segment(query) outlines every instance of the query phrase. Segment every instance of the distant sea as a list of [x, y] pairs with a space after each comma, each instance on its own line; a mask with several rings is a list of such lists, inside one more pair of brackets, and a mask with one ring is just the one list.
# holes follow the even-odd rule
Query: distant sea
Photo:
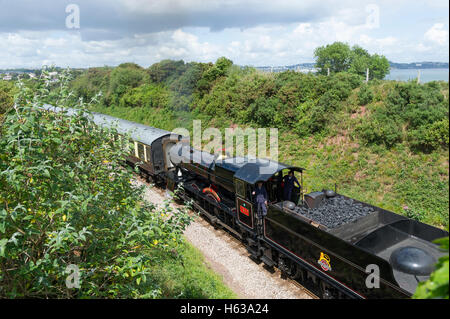
[[417, 79], [418, 75], [418, 71], [420, 71], [420, 82], [423, 83], [442, 80], [443, 81], [449, 81], [449, 69], [442, 68], [430, 69], [395, 69], [391, 68], [390, 73], [385, 78], [386, 80], [390, 80], [405, 81]]

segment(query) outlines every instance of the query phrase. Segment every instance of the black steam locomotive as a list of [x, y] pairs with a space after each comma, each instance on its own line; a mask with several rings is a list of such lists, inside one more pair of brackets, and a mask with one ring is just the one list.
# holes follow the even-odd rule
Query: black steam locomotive
[[[92, 119], [97, 125], [116, 128], [119, 134], [131, 134], [133, 151], [125, 161], [130, 165], [139, 167], [141, 174], [150, 181], [172, 190], [179, 188], [179, 196], [184, 200], [193, 200], [194, 207], [207, 217], [213, 225], [226, 229], [242, 240], [252, 258], [261, 261], [269, 267], [277, 267], [283, 274], [315, 286], [321, 298], [407, 298], [412, 296], [419, 282], [427, 280], [438, 258], [444, 254], [432, 241], [438, 238], [448, 236], [448, 232], [328, 190], [304, 194], [302, 186], [304, 169], [264, 159], [253, 159], [241, 157], [222, 158], [191, 148], [181, 135], [93, 112]], [[257, 182], [263, 182], [268, 194], [268, 214], [262, 219], [257, 218], [254, 192]], [[283, 176], [289, 171], [294, 171], [300, 178], [301, 187], [294, 189], [291, 201], [283, 201]], [[62, 109], [47, 105], [46, 110], [58, 111]], [[70, 116], [74, 110], [66, 110]]]

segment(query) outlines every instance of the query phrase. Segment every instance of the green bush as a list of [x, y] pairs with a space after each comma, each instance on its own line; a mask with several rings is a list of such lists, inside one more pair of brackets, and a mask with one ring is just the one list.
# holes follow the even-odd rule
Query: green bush
[[[146, 108], [162, 107], [175, 114], [201, 114], [215, 119], [214, 125], [227, 125], [231, 123], [247, 125], [275, 126], [282, 130], [293, 130], [301, 136], [306, 136], [319, 132], [323, 135], [329, 131], [331, 125], [337, 124], [336, 117], [343, 116], [339, 121], [347, 122], [343, 110], [356, 111], [358, 105], [369, 105], [367, 115], [360, 119], [364, 121], [352, 134], [367, 144], [393, 146], [406, 140], [409, 144], [404, 144], [417, 152], [427, 152], [447, 145], [444, 120], [448, 120], [448, 92], [448, 84], [441, 82], [432, 82], [421, 85], [413, 81], [405, 83], [380, 80], [381, 74], [385, 72], [385, 57], [372, 55], [362, 48], [338, 43], [319, 50], [328, 52], [325, 60], [334, 61], [337, 69], [344, 68], [327, 76], [319, 74], [307, 74], [291, 71], [270, 74], [259, 72], [253, 68], [243, 68], [233, 65], [231, 60], [221, 57], [213, 64], [165, 60], [155, 64], [145, 71], [132, 63], [123, 64], [115, 69], [102, 68], [88, 71], [88, 76], [83, 75], [73, 82], [78, 96], [88, 100], [93, 97], [96, 88], [107, 88], [105, 96], [101, 102], [106, 106], [126, 106]], [[380, 74], [371, 73], [375, 78], [367, 84], [362, 85], [366, 64], [376, 64]], [[146, 83], [148, 75], [152, 83]], [[352, 106], [342, 109], [342, 105]], [[85, 90], [80, 87], [84, 82]]]
[[331, 88], [341, 87], [344, 91], [345, 90], [341, 96], [345, 98], [349, 95], [350, 91], [358, 87], [363, 83], [363, 79], [360, 75], [347, 72], [341, 72], [339, 73], [334, 74], [326, 79], [330, 79], [329, 80]]
[[362, 85], [358, 93], [358, 104], [361, 105], [366, 105], [372, 102], [373, 98], [373, 94], [369, 87], [366, 85]]
[[402, 141], [402, 136], [401, 123], [394, 117], [390, 117], [385, 114], [381, 113], [375, 113], [370, 120], [366, 121], [359, 126], [356, 129], [362, 139], [368, 144], [375, 144], [384, 145], [387, 147], [391, 147], [398, 143]]
[[[129, 151], [119, 139], [112, 139], [113, 131], [97, 127], [84, 112], [69, 117], [62, 113], [47, 112], [35, 107], [41, 105], [48, 92], [44, 90], [32, 92], [22, 87], [15, 101], [18, 110], [7, 112], [0, 136], [0, 298], [29, 297], [37, 298], [104, 297], [134, 298], [139, 297], [158, 297], [160, 293], [158, 282], [151, 280], [151, 268], [158, 264], [157, 252], [165, 256], [176, 256], [177, 248], [183, 241], [182, 232], [190, 219], [185, 212], [174, 212], [167, 206], [161, 211], [143, 199], [143, 188], [132, 185], [132, 171], [121, 166], [124, 157]], [[66, 285], [68, 265], [76, 265], [80, 272], [79, 289], [72, 289]], [[69, 101], [67, 88], [63, 87], [60, 92], [59, 107], [64, 107]], [[79, 104], [77, 108], [86, 108], [85, 104]], [[68, 81], [61, 79], [62, 85]]]
[[449, 123], [448, 119], [443, 119], [443, 120], [435, 122], [431, 124], [421, 126], [417, 129], [410, 132], [408, 136], [411, 145], [413, 149], [424, 151], [431, 151], [440, 147], [448, 148], [449, 142]]
[[224, 77], [233, 64], [232, 61], [224, 57], [219, 57], [214, 65], [210, 64], [203, 70], [202, 77], [198, 81], [197, 90], [200, 94], [202, 96], [210, 91], [216, 81], [222, 77]]
[[251, 113], [251, 117], [255, 123], [262, 127], [277, 127], [282, 123], [277, 123], [277, 112], [280, 108], [280, 102], [277, 98], [273, 97], [267, 98], [259, 97], [255, 102], [250, 105]]
[[71, 83], [71, 88], [74, 94], [72, 101], [74, 103], [76, 103], [80, 97], [81, 98], [88, 103], [92, 101], [92, 99], [96, 97], [99, 92], [102, 92], [103, 96], [100, 100], [103, 104], [108, 103], [104, 101], [109, 98], [108, 94], [110, 82], [110, 75], [113, 68], [107, 67], [103, 67], [101, 68], [91, 68], [84, 72], [73, 80]]
[[183, 60], [176, 61], [170, 60], [163, 60], [158, 63], [153, 64], [147, 69], [147, 73], [149, 76], [151, 81], [158, 84], [169, 84], [178, 77], [186, 71], [186, 66]]
[[174, 77], [173, 81], [169, 84], [170, 90], [177, 93], [182, 96], [192, 95], [196, 89], [197, 83], [201, 78], [204, 68], [204, 64], [192, 62], [186, 65], [186, 71], [178, 77]]
[[120, 98], [119, 106], [124, 107], [139, 107], [160, 108], [164, 108], [169, 105], [170, 97], [170, 92], [164, 87], [160, 85], [149, 84], [145, 84], [138, 87], [129, 90]]
[[320, 132], [324, 130], [332, 117], [334, 113], [339, 107], [341, 99], [340, 92], [335, 89], [331, 89], [321, 96], [318, 101], [316, 105], [312, 107], [310, 121], [308, 125], [311, 133]]
[[[448, 101], [445, 100], [438, 86], [434, 85], [422, 85], [412, 82], [406, 83], [396, 83], [388, 92], [384, 105], [377, 107], [367, 120], [359, 126], [357, 130], [361, 138], [368, 143], [379, 144], [383, 144], [387, 146], [391, 146], [403, 141], [403, 129], [406, 130], [405, 134], [409, 143], [411, 148], [418, 151], [428, 151], [442, 147], [447, 147], [448, 143]], [[367, 102], [369, 99], [368, 87], [362, 86], [358, 95], [358, 99], [360, 103]]]

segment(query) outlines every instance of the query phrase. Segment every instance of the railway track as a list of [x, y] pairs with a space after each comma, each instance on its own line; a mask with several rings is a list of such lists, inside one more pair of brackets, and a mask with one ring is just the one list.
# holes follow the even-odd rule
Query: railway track
[[[288, 277], [283, 277], [281, 271], [276, 268], [269, 269], [264, 266], [260, 266], [261, 262], [254, 260], [247, 255], [246, 258], [253, 263], [259, 266], [261, 271], [266, 271], [271, 277], [279, 282], [280, 286], [284, 287], [295, 295], [294, 298], [311, 299], [320, 299], [317, 295], [308, 289], [299, 282], [298, 281]], [[210, 222], [209, 218], [200, 212], [198, 214], [202, 217], [196, 219], [196, 222], [203, 227], [213, 227], [215, 232], [219, 232], [220, 238], [236, 250], [239, 250], [239, 254], [244, 255], [246, 251], [245, 247], [240, 240], [234, 233], [225, 228], [215, 226]], [[161, 198], [166, 198], [166, 192], [160, 188], [156, 187], [151, 187], [152, 192], [158, 194], [160, 198], [159, 201], [161, 201]], [[139, 182], [148, 186], [152, 186], [145, 179], [137, 175], [136, 178]], [[180, 208], [183, 206], [177, 203], [173, 203], [174, 206]], [[191, 211], [190, 214], [198, 216], [198, 215]]]

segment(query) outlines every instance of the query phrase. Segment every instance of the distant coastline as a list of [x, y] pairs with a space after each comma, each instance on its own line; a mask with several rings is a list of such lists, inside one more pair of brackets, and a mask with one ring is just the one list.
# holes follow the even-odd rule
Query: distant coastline
[[[391, 71], [385, 78], [385, 80], [407, 81], [417, 79], [420, 75], [420, 82], [424, 83], [432, 81], [449, 81], [449, 62], [427, 62], [396, 63], [390, 61]], [[289, 70], [306, 73], [314, 73], [318, 71], [315, 67], [315, 63], [300, 63], [300, 64], [281, 66], [250, 66], [264, 72], [281, 72]], [[6, 79], [5, 76], [12, 79], [16, 78], [18, 74], [29, 74], [40, 73], [39, 69], [25, 68], [18, 68], [14, 69], [0, 69], [0, 75], [4, 75], [0, 79]], [[83, 70], [83, 68], [76, 68], [76, 70]]]
[[449, 67], [449, 63], [447, 62], [423, 62], [403, 63], [399, 63], [389, 62], [391, 67], [391, 69], [448, 69]]

